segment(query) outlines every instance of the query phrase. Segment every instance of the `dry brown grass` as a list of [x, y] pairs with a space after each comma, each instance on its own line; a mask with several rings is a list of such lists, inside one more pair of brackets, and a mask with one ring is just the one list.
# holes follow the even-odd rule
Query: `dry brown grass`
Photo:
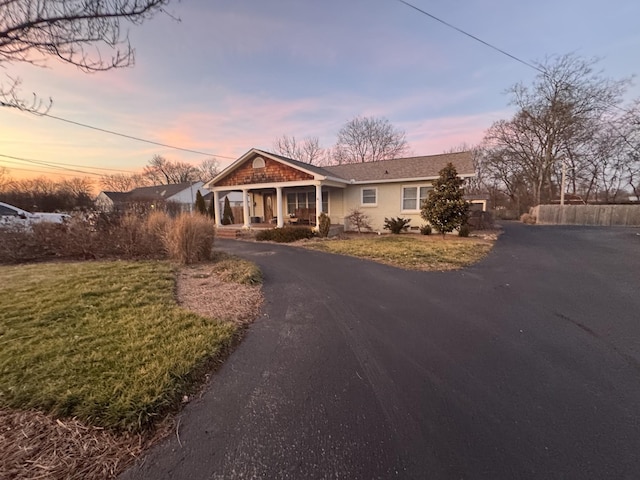
[[5, 410], [0, 410], [0, 467], [0, 478], [20, 480], [33, 479], [112, 479], [144, 451], [172, 431], [172, 421], [168, 418], [153, 431], [138, 434], [128, 433], [117, 434], [97, 427], [89, 427], [74, 419], [61, 420], [38, 412], [29, 411], [25, 412]]
[[356, 234], [344, 236], [340, 239], [324, 241], [313, 241], [306, 243], [301, 243], [304, 247], [333, 253], [363, 258], [406, 269], [427, 271], [432, 270], [440, 271], [460, 269], [478, 262], [490, 251], [493, 245], [493, 238], [470, 237], [466, 238], [449, 235], [444, 238], [440, 235], [419, 235], [411, 234], [389, 235], [378, 235]]
[[211, 257], [215, 234], [215, 230], [213, 222], [208, 218], [200, 214], [192, 215], [184, 214], [173, 220], [165, 235], [165, 246], [169, 254], [170, 259], [183, 264], [190, 264], [211, 259]]

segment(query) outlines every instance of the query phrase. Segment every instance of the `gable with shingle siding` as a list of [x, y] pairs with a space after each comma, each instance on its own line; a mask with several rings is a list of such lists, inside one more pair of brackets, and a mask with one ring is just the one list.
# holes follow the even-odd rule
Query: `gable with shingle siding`
[[263, 157], [264, 167], [255, 168], [251, 161], [247, 161], [242, 165], [238, 166], [233, 172], [216, 182], [216, 186], [222, 187], [227, 186], [258, 184], [278, 183], [291, 181], [312, 180], [313, 176], [296, 168], [274, 160], [266, 156]]

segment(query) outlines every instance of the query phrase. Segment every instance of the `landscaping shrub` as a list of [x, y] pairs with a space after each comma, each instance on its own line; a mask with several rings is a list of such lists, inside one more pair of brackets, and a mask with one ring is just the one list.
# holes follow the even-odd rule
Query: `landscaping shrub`
[[328, 237], [330, 230], [331, 223], [330, 218], [326, 213], [322, 212], [320, 215], [319, 222], [319, 237], [324, 238]]
[[521, 215], [520, 220], [522, 223], [529, 224], [536, 224], [536, 218], [535, 216], [528, 213], [525, 213]]
[[195, 259], [205, 260], [209, 257], [214, 231], [212, 222], [203, 215], [194, 215], [195, 220], [190, 222], [180, 217], [173, 221], [166, 212], [155, 211], [148, 214], [132, 213], [92, 213], [75, 215], [66, 224], [38, 223], [29, 228], [0, 228], [0, 263], [20, 263], [54, 258], [73, 259], [98, 259], [102, 258], [141, 259], [166, 258], [167, 253], [171, 252], [171, 258], [181, 262], [191, 263]]
[[281, 228], [262, 230], [256, 234], [256, 241], [274, 241], [280, 243], [288, 243], [303, 239], [314, 238], [314, 231], [310, 228], [292, 227], [286, 226]]
[[406, 219], [399, 217], [390, 219], [385, 217], [384, 222], [384, 229], [390, 230], [394, 234], [399, 234], [403, 231], [407, 230], [409, 227], [410, 219]]
[[183, 264], [189, 264], [210, 259], [214, 242], [215, 231], [214, 226], [210, 219], [202, 215], [196, 215], [182, 214], [173, 221], [170, 226], [164, 237], [165, 247], [169, 255], [169, 258]]
[[423, 235], [431, 235], [432, 231], [432, 228], [430, 224], [427, 224], [420, 227], [420, 233]]
[[352, 209], [349, 214], [345, 218], [349, 225], [354, 225], [358, 233], [362, 233], [362, 230], [366, 230], [371, 231], [372, 229], [369, 217], [360, 210], [358, 209]]
[[146, 219], [146, 228], [148, 232], [153, 238], [155, 240], [161, 241], [165, 236], [168, 230], [171, 223], [171, 219], [167, 213], [162, 211], [154, 211], [149, 214]]
[[469, 237], [470, 232], [471, 230], [469, 225], [465, 224], [464, 224], [459, 228], [458, 232], [458, 236], [463, 237]]
[[427, 198], [422, 204], [421, 209], [421, 215], [423, 219], [427, 221], [439, 232], [443, 235], [460, 227], [466, 223], [470, 206], [464, 199], [464, 179], [459, 177], [455, 168], [452, 163], [448, 163], [439, 173], [439, 178], [434, 181], [433, 185], [434, 187]]
[[223, 212], [221, 220], [221, 224], [224, 225], [230, 225], [234, 223], [234, 216], [230, 203], [228, 196], [225, 198]]

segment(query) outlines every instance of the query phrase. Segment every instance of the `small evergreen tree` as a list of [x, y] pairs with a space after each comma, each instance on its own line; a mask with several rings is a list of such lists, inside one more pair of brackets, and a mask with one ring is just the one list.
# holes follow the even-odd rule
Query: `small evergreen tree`
[[201, 214], [205, 215], [206, 213], [206, 207], [204, 199], [200, 191], [198, 190], [196, 194], [195, 207], [195, 211]]
[[223, 213], [221, 223], [224, 225], [229, 225], [234, 223], [234, 217], [233, 212], [231, 208], [228, 196], [225, 199]]
[[320, 215], [319, 222], [319, 227], [318, 231], [320, 237], [325, 238], [329, 236], [331, 224], [330, 218], [326, 213], [322, 212]]
[[464, 192], [462, 187], [465, 180], [457, 176], [457, 172], [452, 163], [448, 163], [439, 173], [439, 178], [434, 181], [434, 188], [421, 206], [421, 214], [422, 218], [429, 222], [434, 228], [444, 236], [447, 233], [459, 228], [466, 223], [469, 209], [469, 205], [463, 198]]

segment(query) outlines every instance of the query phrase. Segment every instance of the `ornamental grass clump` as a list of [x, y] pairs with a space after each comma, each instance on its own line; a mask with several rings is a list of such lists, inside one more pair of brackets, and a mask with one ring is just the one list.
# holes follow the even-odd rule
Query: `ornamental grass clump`
[[170, 226], [164, 237], [164, 243], [170, 259], [183, 264], [191, 264], [196, 262], [209, 260], [211, 257], [215, 234], [214, 226], [210, 219], [202, 215], [196, 215], [182, 214], [171, 222]]

